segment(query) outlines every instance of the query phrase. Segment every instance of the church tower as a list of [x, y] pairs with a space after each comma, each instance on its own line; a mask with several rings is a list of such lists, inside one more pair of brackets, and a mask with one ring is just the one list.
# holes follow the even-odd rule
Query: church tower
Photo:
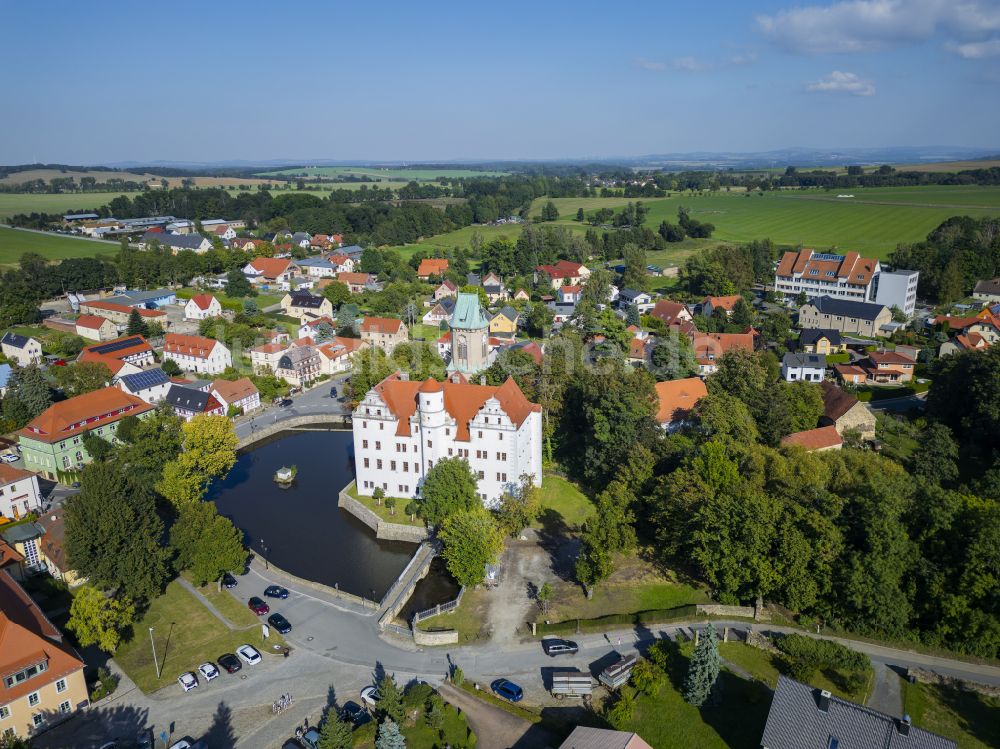
[[451, 359], [447, 371], [461, 373], [466, 375], [475, 373], [489, 366], [489, 321], [480, 303], [478, 293], [459, 292], [456, 303], [449, 322], [451, 341]]

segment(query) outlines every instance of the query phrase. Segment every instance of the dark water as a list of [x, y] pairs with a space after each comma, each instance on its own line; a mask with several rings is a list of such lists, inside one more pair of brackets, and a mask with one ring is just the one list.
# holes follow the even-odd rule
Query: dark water
[[[377, 540], [370, 528], [337, 506], [337, 493], [355, 477], [350, 459], [353, 443], [350, 431], [285, 432], [241, 454], [226, 480], [212, 484], [207, 497], [215, 501], [219, 510], [245, 532], [251, 550], [260, 554], [263, 544], [267, 546], [267, 558], [277, 566], [294, 575], [370, 598], [380, 599], [409, 562], [416, 548], [413, 544]], [[453, 598], [458, 589], [453, 580], [438, 566], [421, 582], [406, 609], [420, 610]], [[298, 470], [294, 485], [284, 489], [272, 480], [276, 469], [296, 464]]]

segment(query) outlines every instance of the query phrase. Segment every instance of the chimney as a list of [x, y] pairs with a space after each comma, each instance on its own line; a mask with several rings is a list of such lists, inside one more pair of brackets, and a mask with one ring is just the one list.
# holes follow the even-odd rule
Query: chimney
[[486, 377], [484, 376], [480, 376], [479, 380], [479, 384], [482, 386], [486, 386]]
[[909, 714], [904, 714], [901, 719], [897, 723], [897, 731], [902, 736], [909, 736], [911, 724], [911, 720]]
[[818, 694], [817, 701], [818, 709], [826, 714], [829, 710], [830, 699], [832, 695], [828, 690], [820, 690]]

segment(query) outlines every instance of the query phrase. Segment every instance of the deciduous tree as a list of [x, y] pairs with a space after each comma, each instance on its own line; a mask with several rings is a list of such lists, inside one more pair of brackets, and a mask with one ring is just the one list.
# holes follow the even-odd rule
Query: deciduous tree
[[135, 621], [135, 607], [127, 597], [109, 597], [91, 585], [82, 585], [74, 594], [70, 609], [70, 616], [67, 626], [73, 632], [81, 646], [97, 645], [100, 649], [108, 653], [114, 653], [120, 643], [122, 631]]
[[440, 525], [449, 517], [461, 511], [466, 511], [480, 506], [477, 481], [466, 459], [454, 457], [440, 460], [428, 471], [421, 491], [420, 514], [429, 524]]
[[443, 556], [450, 572], [460, 584], [469, 587], [480, 584], [484, 580], [486, 564], [495, 563], [503, 548], [503, 534], [492, 515], [480, 505], [471, 509], [459, 511], [446, 518], [438, 534], [444, 543]]
[[243, 543], [243, 534], [228, 518], [219, 515], [214, 502], [204, 501], [182, 506], [170, 533], [170, 541], [177, 553], [177, 568], [188, 570], [197, 586], [221, 578], [224, 572], [242, 571], [248, 555]]

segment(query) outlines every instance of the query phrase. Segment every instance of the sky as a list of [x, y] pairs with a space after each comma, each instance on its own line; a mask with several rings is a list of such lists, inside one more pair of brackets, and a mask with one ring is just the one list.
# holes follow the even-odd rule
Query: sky
[[536, 0], [530, 3], [305, 1], [270, 2], [78, 3], [44, 0], [7, 5], [0, 35], [7, 73], [0, 99], [0, 162], [93, 164], [125, 161], [342, 160], [399, 161], [604, 158], [698, 151], [748, 152], [795, 147], [821, 148], [945, 145], [1000, 149], [1000, 0], [728, 0], [603, 3]]

